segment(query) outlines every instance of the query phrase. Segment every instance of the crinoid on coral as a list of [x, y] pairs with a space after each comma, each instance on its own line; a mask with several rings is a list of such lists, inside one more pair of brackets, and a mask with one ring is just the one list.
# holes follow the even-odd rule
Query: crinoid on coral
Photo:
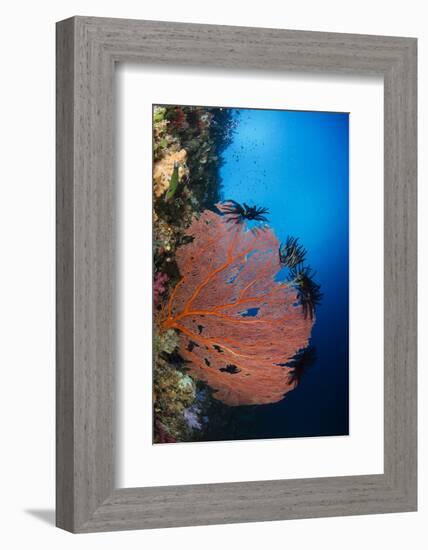
[[298, 238], [296, 238], [289, 236], [284, 244], [281, 245], [279, 249], [279, 255], [280, 263], [286, 267], [290, 268], [294, 268], [298, 265], [303, 263], [305, 259], [307, 253], [304, 247], [298, 243]]
[[313, 320], [302, 314], [303, 305], [296, 305], [296, 290], [288, 281], [277, 282], [276, 277], [280, 268], [278, 261], [279, 242], [271, 229], [254, 233], [241, 224], [229, 224], [226, 218], [206, 209], [198, 219], [194, 220], [185, 233], [193, 240], [177, 248], [176, 257], [181, 276], [160, 316], [160, 330], [175, 329], [180, 335], [179, 351], [191, 375], [205, 382], [215, 390], [214, 397], [228, 405], [260, 404], [277, 402], [296, 385], [288, 379], [289, 369], [281, 365], [293, 358], [298, 350], [308, 346]]
[[308, 317], [312, 320], [314, 316], [316, 307], [320, 304], [323, 296], [320, 285], [314, 281], [315, 272], [308, 266], [304, 266], [299, 264], [290, 270], [288, 279], [291, 285], [296, 289], [299, 301], [302, 306], [303, 312], [305, 319]]
[[292, 369], [289, 373], [289, 380], [293, 382], [297, 386], [306, 372], [315, 365], [317, 357], [315, 348], [312, 345], [306, 348], [298, 351], [291, 361], [284, 365]]
[[287, 279], [292, 286], [296, 289], [299, 302], [302, 306], [302, 310], [305, 318], [309, 317], [313, 319], [316, 308], [320, 303], [323, 296], [320, 285], [314, 281], [315, 273], [310, 267], [304, 264], [307, 252], [303, 246], [298, 243], [298, 239], [289, 236], [284, 244], [279, 247], [279, 258], [280, 264], [289, 270]]
[[269, 213], [268, 209], [263, 207], [251, 206], [245, 203], [241, 204], [233, 200], [228, 200], [217, 204], [218, 208], [226, 218], [227, 221], [231, 223], [238, 224], [242, 223], [246, 220], [251, 221], [257, 221], [266, 222], [268, 221], [265, 215]]

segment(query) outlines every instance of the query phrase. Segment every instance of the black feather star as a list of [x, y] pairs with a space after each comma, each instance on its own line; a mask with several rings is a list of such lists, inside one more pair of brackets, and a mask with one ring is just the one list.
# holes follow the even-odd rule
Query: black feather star
[[299, 263], [296, 267], [290, 269], [289, 280], [294, 288], [296, 289], [299, 300], [302, 307], [303, 313], [305, 320], [309, 316], [311, 320], [313, 319], [316, 307], [320, 304], [323, 296], [320, 289], [320, 285], [314, 281], [315, 272], [308, 266], [303, 266]]
[[298, 238], [296, 238], [289, 236], [284, 244], [280, 246], [279, 251], [279, 255], [280, 263], [284, 266], [293, 269], [304, 262], [307, 253], [304, 247], [298, 243]]
[[317, 357], [315, 347], [311, 346], [306, 348], [298, 351], [291, 361], [284, 365], [292, 369], [288, 375], [289, 382], [298, 385], [306, 371], [313, 366], [316, 362]]
[[236, 224], [243, 223], [244, 220], [266, 222], [268, 221], [265, 215], [269, 213], [269, 209], [262, 207], [250, 206], [245, 203], [241, 204], [233, 200], [228, 200], [220, 204], [221, 205], [220, 209], [225, 216], [227, 216], [227, 221]]

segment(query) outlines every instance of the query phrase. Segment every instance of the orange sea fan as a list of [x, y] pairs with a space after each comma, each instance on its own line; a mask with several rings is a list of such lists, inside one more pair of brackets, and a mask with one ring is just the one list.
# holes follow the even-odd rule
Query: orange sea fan
[[277, 282], [275, 278], [280, 268], [278, 256], [279, 243], [273, 231], [267, 228], [254, 232], [241, 225], [229, 225], [225, 217], [207, 210], [188, 228], [186, 234], [194, 239], [177, 250], [177, 263], [182, 277], [172, 292], [162, 314], [161, 329], [177, 329], [180, 333], [180, 353], [192, 375], [205, 382], [216, 391], [214, 397], [228, 405], [264, 404], [277, 402], [297, 384], [289, 375], [291, 369], [283, 365], [291, 360], [298, 351], [308, 345], [314, 319], [304, 318], [301, 305], [297, 304], [296, 291], [286, 282]]

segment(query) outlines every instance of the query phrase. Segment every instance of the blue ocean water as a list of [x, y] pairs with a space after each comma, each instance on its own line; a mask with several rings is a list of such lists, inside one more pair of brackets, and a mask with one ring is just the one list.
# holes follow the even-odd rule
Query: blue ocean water
[[349, 426], [348, 318], [349, 310], [348, 290], [349, 186], [349, 115], [345, 113], [241, 109], [232, 111], [238, 123], [231, 143], [223, 153], [220, 171], [222, 200], [232, 199], [238, 202], [269, 208], [269, 224], [281, 242], [289, 235], [296, 237], [307, 250], [307, 261], [316, 272], [315, 281], [322, 286], [323, 299], [316, 312], [316, 322], [313, 329], [311, 343], [316, 348], [316, 362], [303, 376], [298, 387], [277, 404], [252, 407], [249, 415], [246, 407], [239, 407], [234, 415], [234, 431], [242, 438], [294, 437], [348, 434]]

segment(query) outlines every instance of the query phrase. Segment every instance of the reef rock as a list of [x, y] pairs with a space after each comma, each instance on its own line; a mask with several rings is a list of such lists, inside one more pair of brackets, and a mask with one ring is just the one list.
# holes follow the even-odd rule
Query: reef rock
[[153, 168], [153, 178], [154, 192], [156, 197], [160, 197], [169, 187], [170, 181], [176, 161], [179, 165], [179, 179], [188, 174], [188, 169], [185, 165], [187, 157], [187, 152], [184, 148], [179, 151], [167, 154], [164, 158], [155, 162]]

